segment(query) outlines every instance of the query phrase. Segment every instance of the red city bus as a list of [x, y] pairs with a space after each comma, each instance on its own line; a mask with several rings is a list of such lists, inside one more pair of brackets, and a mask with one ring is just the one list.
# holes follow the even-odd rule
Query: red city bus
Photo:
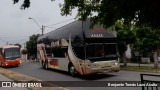
[[20, 47], [19, 46], [11, 45], [6, 45], [0, 48], [0, 66], [4, 67], [15, 66], [19, 66], [21, 64], [21, 60]]

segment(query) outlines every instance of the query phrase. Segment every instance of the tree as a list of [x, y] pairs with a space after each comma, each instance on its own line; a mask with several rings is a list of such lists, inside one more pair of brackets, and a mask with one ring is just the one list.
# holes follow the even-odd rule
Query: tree
[[[70, 15], [73, 9], [77, 8], [78, 10], [77, 16], [82, 20], [84, 20], [89, 17], [92, 21], [92, 25], [96, 24], [98, 23], [103, 25], [106, 27], [114, 25], [118, 20], [123, 20], [124, 25], [128, 26], [127, 27], [133, 22], [134, 22], [134, 26], [140, 26], [147, 25], [147, 27], [150, 27], [153, 31], [150, 37], [151, 37], [150, 41], [146, 41], [152, 43], [150, 44], [152, 45], [150, 46], [155, 46], [154, 50], [155, 52], [158, 48], [159, 43], [157, 40], [159, 40], [157, 36], [160, 36], [156, 33], [159, 33], [160, 26], [159, 22], [160, 20], [159, 15], [160, 17], [160, 0], [64, 0], [64, 4], [60, 4], [61, 10], [61, 14], [64, 15]], [[21, 9], [24, 9], [29, 7], [30, 5], [30, 0], [24, 0], [24, 2], [21, 7]], [[135, 39], [139, 42], [138, 43], [136, 43], [140, 45], [140, 39], [138, 38]], [[14, 4], [19, 2], [19, 0], [13, 0], [14, 2]], [[154, 42], [154, 36], [156, 36], [157, 41], [156, 39]], [[122, 30], [122, 34], [125, 34], [124, 30], [123, 32]], [[148, 36], [142, 39], [144, 40], [146, 38], [148, 38]], [[138, 33], [142, 35], [144, 34], [142, 33]], [[126, 30], [131, 30], [129, 29], [123, 29]], [[53, 1], [55, 0], [50, 0]], [[152, 42], [153, 40], [153, 44]], [[153, 51], [153, 47], [152, 48]]]
[[[113, 24], [113, 29], [114, 27], [117, 32], [117, 36], [120, 41], [125, 42], [127, 46], [131, 46], [130, 45], [135, 43], [136, 39], [136, 34], [134, 29], [133, 28], [132, 30], [133, 26], [132, 24], [128, 25], [130, 24], [126, 25], [124, 24], [123, 20], [120, 20], [116, 22], [114, 26]], [[121, 50], [120, 53], [121, 54], [124, 65], [125, 68], [127, 65], [126, 54], [124, 50]]]
[[21, 53], [23, 54], [27, 54], [27, 49], [21, 49]]
[[35, 57], [37, 53], [37, 40], [40, 35], [41, 34], [36, 34], [38, 35], [34, 35], [30, 36], [29, 41], [26, 42], [26, 46], [28, 55], [30, 56], [34, 56]]
[[[70, 15], [73, 9], [77, 8], [78, 10], [78, 14], [77, 14], [80, 19], [84, 20], [89, 17], [88, 16], [92, 18], [93, 23], [98, 23], [102, 24], [107, 27], [116, 24], [114, 23], [118, 20], [124, 19], [125, 24], [127, 24], [133, 21], [136, 22], [136, 25], [140, 25], [147, 24], [154, 28], [160, 28], [159, 22], [160, 20], [159, 15], [160, 17], [160, 1], [158, 0], [64, 0], [64, 4], [60, 4], [61, 8], [61, 14], [64, 15]], [[24, 0], [24, 2], [21, 7], [21, 9], [24, 9], [29, 7], [30, 5], [30, 0]], [[13, 0], [15, 5], [16, 2], [17, 4], [19, 0]], [[53, 1], [55, 0], [50, 0]], [[95, 13], [97, 14], [94, 14]]]
[[19, 43], [15, 43], [17, 44], [13, 44], [20, 47], [21, 48], [22, 47]]
[[160, 46], [160, 30], [156, 29], [151, 29], [153, 28], [146, 26], [148, 25], [144, 25], [140, 27], [135, 28], [137, 29], [136, 30], [137, 35], [136, 36], [140, 39], [138, 40], [142, 43], [138, 45], [139, 49], [143, 54], [143, 56], [150, 56], [148, 55], [153, 53], [154, 63], [154, 67], [157, 68], [158, 68], [158, 49], [160, 48], [159, 44]]

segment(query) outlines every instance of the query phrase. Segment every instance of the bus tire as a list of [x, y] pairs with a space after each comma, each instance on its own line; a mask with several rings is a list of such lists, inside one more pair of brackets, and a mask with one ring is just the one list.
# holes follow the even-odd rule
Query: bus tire
[[19, 67], [19, 65], [16, 65], [16, 67]]
[[75, 77], [76, 75], [74, 66], [71, 64], [70, 64], [68, 68], [68, 71], [71, 76]]
[[48, 63], [46, 61], [44, 64], [44, 68], [47, 69], [48, 69]]
[[43, 69], [46, 68], [44, 66], [44, 62], [43, 60], [41, 64]]

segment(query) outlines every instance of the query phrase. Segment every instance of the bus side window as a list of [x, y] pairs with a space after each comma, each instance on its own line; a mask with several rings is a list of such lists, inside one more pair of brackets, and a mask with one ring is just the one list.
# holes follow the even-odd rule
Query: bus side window
[[64, 46], [66, 47], [59, 47], [53, 48], [51, 49], [52, 57], [54, 56], [55, 57], [65, 57], [65, 53], [67, 52], [68, 48], [68, 46]]
[[51, 47], [48, 45], [45, 46], [46, 54], [48, 57], [51, 57]]

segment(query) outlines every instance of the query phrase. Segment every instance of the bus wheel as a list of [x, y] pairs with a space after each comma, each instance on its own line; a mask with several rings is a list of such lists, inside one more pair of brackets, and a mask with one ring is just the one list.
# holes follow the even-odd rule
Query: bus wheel
[[69, 72], [71, 76], [75, 76], [76, 75], [75, 70], [75, 69], [72, 64], [71, 66], [70, 64], [69, 68]]
[[19, 65], [16, 65], [16, 67], [19, 67]]
[[44, 64], [44, 68], [47, 69], [48, 69], [48, 63], [46, 61]]
[[43, 69], [46, 67], [44, 67], [44, 63], [43, 60], [41, 64]]

